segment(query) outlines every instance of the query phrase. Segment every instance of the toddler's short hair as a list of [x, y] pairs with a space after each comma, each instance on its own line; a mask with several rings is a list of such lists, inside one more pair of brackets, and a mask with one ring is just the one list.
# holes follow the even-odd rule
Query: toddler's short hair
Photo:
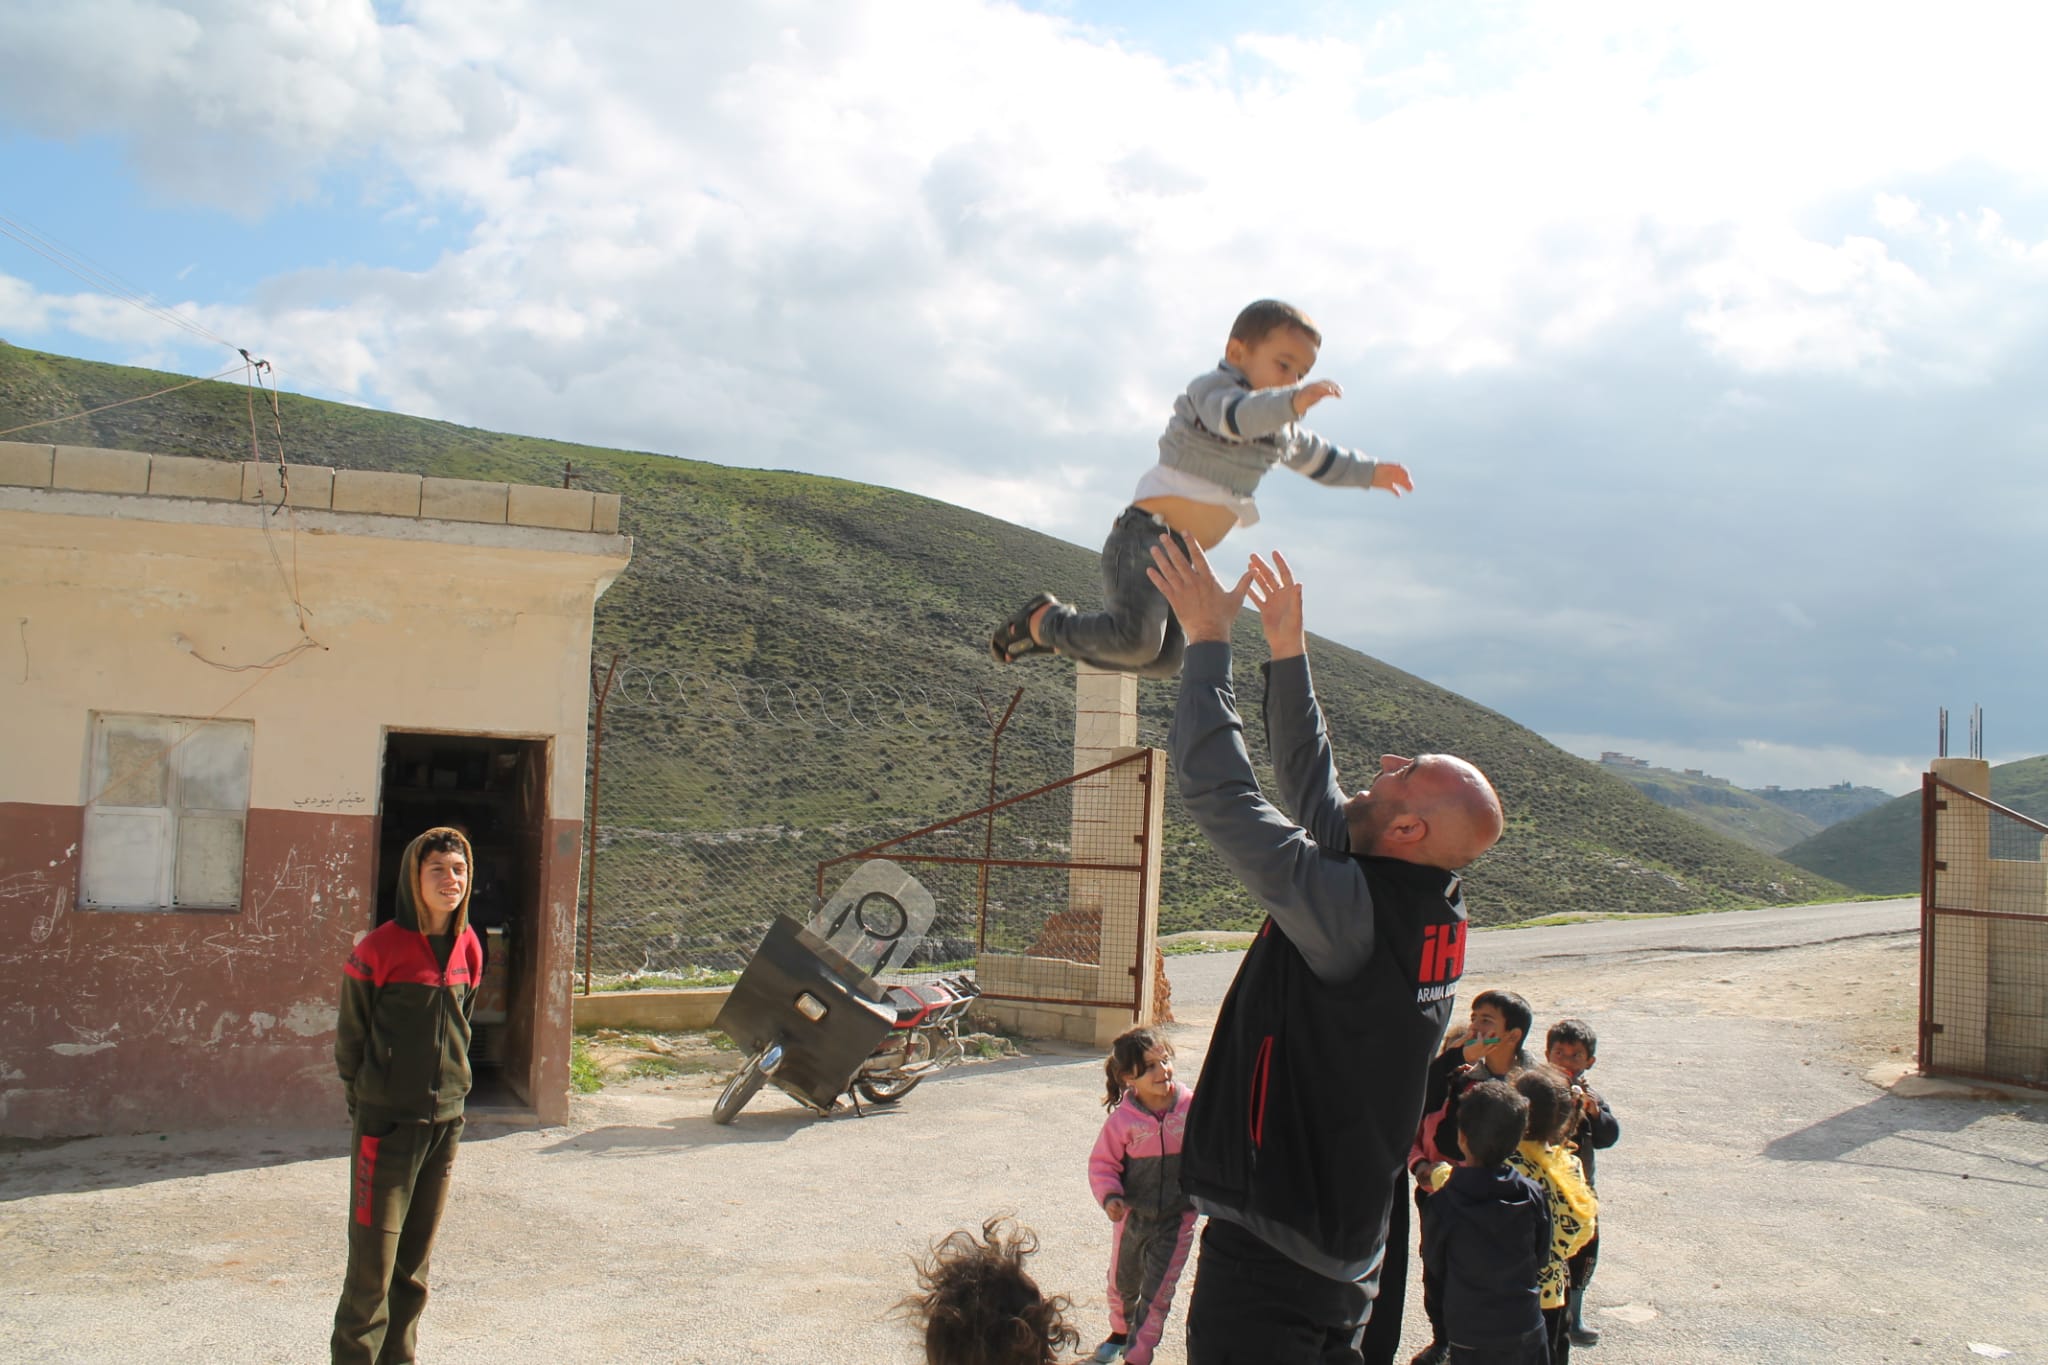
[[1577, 1044], [1583, 1046], [1589, 1059], [1597, 1055], [1597, 1038], [1594, 1030], [1585, 1020], [1568, 1018], [1555, 1022], [1547, 1032], [1546, 1049], [1553, 1048], [1561, 1043]]
[[1275, 299], [1262, 299], [1245, 307], [1234, 320], [1229, 339], [1253, 346], [1281, 326], [1291, 326], [1302, 331], [1320, 348], [1323, 338], [1319, 330], [1301, 310], [1290, 304]]
[[1569, 1082], [1563, 1072], [1550, 1065], [1538, 1065], [1522, 1072], [1514, 1079], [1515, 1088], [1528, 1100], [1527, 1138], [1546, 1144], [1555, 1143], [1563, 1137], [1573, 1111]]
[[1078, 1349], [1080, 1337], [1063, 1319], [1070, 1302], [1063, 1297], [1045, 1298], [1022, 1264], [1039, 1247], [1036, 1235], [1004, 1214], [986, 1220], [978, 1237], [970, 1230], [958, 1230], [935, 1244], [928, 1259], [917, 1263], [917, 1280], [924, 1292], [898, 1304], [924, 1336], [926, 1365], [1053, 1365], [1062, 1352]]
[[1470, 1160], [1480, 1168], [1493, 1168], [1502, 1165], [1519, 1144], [1525, 1132], [1530, 1105], [1528, 1100], [1506, 1080], [1488, 1080], [1473, 1087], [1460, 1098], [1457, 1118], [1459, 1135], [1464, 1141]]

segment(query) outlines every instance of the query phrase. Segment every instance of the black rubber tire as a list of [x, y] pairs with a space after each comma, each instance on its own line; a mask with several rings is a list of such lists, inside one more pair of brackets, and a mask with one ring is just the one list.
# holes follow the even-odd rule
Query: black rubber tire
[[761, 1089], [767, 1078], [760, 1068], [762, 1053], [756, 1053], [747, 1060], [726, 1085], [714, 1106], [712, 1116], [715, 1123], [721, 1125], [730, 1124]]
[[898, 1102], [915, 1088], [924, 1077], [920, 1075], [899, 1078], [891, 1082], [882, 1082], [865, 1076], [854, 1083], [854, 1087], [862, 1097], [871, 1103], [879, 1105], [889, 1105]]

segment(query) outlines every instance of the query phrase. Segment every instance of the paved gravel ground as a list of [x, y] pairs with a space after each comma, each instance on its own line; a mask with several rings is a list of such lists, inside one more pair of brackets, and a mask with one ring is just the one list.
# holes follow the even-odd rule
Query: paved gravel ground
[[[1911, 905], [1889, 904], [1477, 935], [1464, 990], [1511, 985], [1535, 1003], [1539, 1027], [1567, 1012], [1590, 1018], [1603, 1039], [1598, 1081], [1623, 1120], [1623, 1142], [1601, 1162], [1605, 1242], [1592, 1297], [1605, 1339], [1579, 1358], [1592, 1363], [1974, 1361], [1993, 1348], [2048, 1365], [2048, 1104], [2001, 1096], [1902, 1098], [1865, 1075], [1911, 1059], [1917, 961]], [[909, 1258], [939, 1234], [1009, 1208], [1041, 1231], [1040, 1281], [1070, 1294], [1090, 1346], [1105, 1325], [1102, 1283], [1109, 1227], [1085, 1193], [1084, 1158], [1100, 1120], [1100, 1062], [1093, 1054], [1043, 1050], [1023, 1059], [963, 1068], [928, 1083], [895, 1110], [820, 1121], [771, 1090], [728, 1129], [710, 1123], [711, 1083], [643, 1083], [578, 1100], [570, 1127], [538, 1131], [480, 1123], [461, 1155], [421, 1343], [428, 1362], [915, 1362], [910, 1334], [887, 1310], [910, 1287]], [[341, 1268], [345, 1133], [336, 1129], [110, 1138], [0, 1151], [0, 1361], [302, 1361], [320, 1359]], [[1237, 954], [1173, 958], [1178, 1044], [1191, 1077]], [[1183, 1361], [1178, 1311], [1160, 1360]]]

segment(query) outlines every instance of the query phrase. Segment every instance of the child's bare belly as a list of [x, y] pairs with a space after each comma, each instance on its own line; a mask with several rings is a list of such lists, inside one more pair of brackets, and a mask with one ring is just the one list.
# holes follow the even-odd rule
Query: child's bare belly
[[1141, 500], [1134, 505], [1159, 516], [1174, 530], [1196, 541], [1205, 551], [1214, 547], [1237, 525], [1237, 516], [1229, 508], [1175, 496], [1163, 495]]

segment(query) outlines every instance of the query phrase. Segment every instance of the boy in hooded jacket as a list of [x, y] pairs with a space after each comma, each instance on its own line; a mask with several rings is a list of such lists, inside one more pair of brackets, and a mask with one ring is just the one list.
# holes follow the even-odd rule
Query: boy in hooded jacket
[[1544, 1192], [1525, 1175], [1510, 1169], [1508, 1160], [1523, 1138], [1529, 1103], [1506, 1081], [1488, 1079], [1465, 1094], [1459, 1140], [1463, 1161], [1422, 1208], [1424, 1266], [1438, 1288], [1448, 1358], [1452, 1365], [1548, 1365], [1548, 1335], [1540, 1304], [1540, 1274], [1551, 1252], [1551, 1218]]
[[415, 1360], [418, 1321], [426, 1303], [428, 1264], [464, 1123], [464, 1102], [473, 1082], [468, 1056], [475, 996], [482, 972], [482, 948], [467, 919], [472, 862], [469, 842], [459, 830], [437, 826], [411, 841], [400, 860], [395, 917], [359, 939], [344, 966], [335, 1055], [352, 1123], [347, 1269], [329, 1346], [335, 1365], [384, 1365]]

